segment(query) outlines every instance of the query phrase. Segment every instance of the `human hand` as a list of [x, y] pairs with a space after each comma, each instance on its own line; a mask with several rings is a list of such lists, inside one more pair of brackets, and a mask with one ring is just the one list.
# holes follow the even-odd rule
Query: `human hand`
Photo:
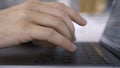
[[61, 3], [53, 2], [40, 2], [36, 0], [31, 0], [10, 8], [6, 9], [0, 11], [0, 48], [7, 47], [22, 43], [35, 40], [40, 41], [40, 40], [49, 42], [50, 43], [60, 46], [68, 50], [69, 51], [75, 51], [76, 49], [75, 45], [72, 43], [74, 39], [74, 27], [72, 21], [74, 21], [80, 25], [83, 26], [86, 24], [86, 20], [83, 19], [78, 13]]

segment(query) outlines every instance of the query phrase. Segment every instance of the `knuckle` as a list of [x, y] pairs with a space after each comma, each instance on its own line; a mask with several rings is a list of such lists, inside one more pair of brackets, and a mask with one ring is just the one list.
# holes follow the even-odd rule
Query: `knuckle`
[[35, 7], [33, 3], [29, 1], [25, 3], [23, 8], [21, 10], [22, 15], [25, 19], [26, 18], [30, 17], [33, 12], [33, 8]]
[[55, 24], [54, 22], [55, 27], [60, 28], [64, 26], [64, 21], [62, 19], [58, 18], [57, 17], [55, 21], [54, 19]]
[[49, 17], [48, 20], [48, 22], [52, 21], [54, 26], [60, 27], [58, 26], [63, 26], [63, 22], [65, 22], [63, 20], [57, 17]]
[[46, 19], [46, 23], [52, 22], [55, 23], [59, 20], [56, 20], [56, 18], [52, 16], [48, 16]]
[[65, 18], [67, 15], [67, 14], [64, 10], [57, 8], [55, 10], [56, 15], [61, 18]]
[[56, 20], [56, 18], [52, 16], [48, 16], [46, 19], [49, 23], [50, 21], [55, 22]]
[[64, 38], [60, 38], [62, 39], [58, 42], [62, 43], [66, 43], [66, 39]]
[[59, 9], [57, 9], [57, 14], [61, 17], [63, 18], [66, 14], [66, 13]]
[[64, 26], [63, 22], [59, 21], [61, 22], [57, 22], [56, 20], [55, 27], [59, 28]]
[[64, 48], [69, 46], [66, 45], [69, 45], [69, 41], [65, 38], [61, 38], [59, 41], [60, 44], [65, 46], [63, 46]]
[[54, 29], [48, 28], [47, 28], [46, 32], [47, 30], [47, 38], [49, 38], [53, 37], [56, 33]]
[[54, 23], [51, 23], [53, 28], [57, 27], [55, 28], [61, 28], [61, 26], [64, 26], [64, 21], [61, 19], [57, 17], [51, 16], [47, 18], [46, 17], [46, 22], [49, 23], [50, 21]]

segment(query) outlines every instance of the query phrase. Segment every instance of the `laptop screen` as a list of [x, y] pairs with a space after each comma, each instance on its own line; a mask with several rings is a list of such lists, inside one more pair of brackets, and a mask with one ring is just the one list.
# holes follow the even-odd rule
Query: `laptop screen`
[[108, 23], [101, 39], [102, 44], [103, 43], [106, 44], [105, 47], [112, 52], [116, 54], [114, 55], [117, 55], [120, 59], [120, 54], [119, 56], [120, 52], [120, 0], [115, 0], [114, 7], [113, 5], [112, 11], [110, 17], [108, 21]]

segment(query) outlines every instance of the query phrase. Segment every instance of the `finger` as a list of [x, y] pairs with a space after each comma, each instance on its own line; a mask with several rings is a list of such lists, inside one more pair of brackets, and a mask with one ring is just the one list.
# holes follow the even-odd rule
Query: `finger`
[[48, 3], [45, 2], [41, 2], [47, 5], [55, 7], [61, 9], [67, 13], [68, 13], [72, 20], [78, 24], [82, 26], [86, 25], [87, 23], [87, 21], [83, 18], [82, 18], [78, 12], [76, 12], [70, 8], [61, 3], [51, 2], [46, 2]]
[[54, 44], [47, 41], [41, 40], [33, 40], [33, 43], [36, 45], [43, 46], [41, 47], [48, 48], [53, 48], [57, 46], [55, 45]]
[[47, 6], [43, 4], [39, 4], [40, 2], [38, 4], [34, 4], [35, 9], [34, 7], [33, 10], [41, 12], [55, 16], [63, 20], [66, 25], [68, 28], [72, 37], [74, 37], [74, 33], [75, 31], [72, 21], [67, 14], [68, 13], [63, 12], [63, 11], [53, 7]]
[[76, 46], [73, 44], [66, 38], [62, 35], [57, 32], [53, 29], [40, 26], [34, 25], [27, 31], [29, 31], [29, 35], [34, 39], [41, 40], [45, 40], [56, 45], [63, 47], [64, 49], [68, 49], [67, 50], [72, 52], [76, 50]]
[[29, 12], [33, 14], [29, 14], [29, 19], [35, 24], [47, 27], [55, 29], [57, 31], [70, 40], [72, 40], [70, 33], [67, 27], [64, 23], [65, 22], [60, 19], [56, 17], [46, 14], [42, 13], [34, 12], [30, 11], [32, 12]]

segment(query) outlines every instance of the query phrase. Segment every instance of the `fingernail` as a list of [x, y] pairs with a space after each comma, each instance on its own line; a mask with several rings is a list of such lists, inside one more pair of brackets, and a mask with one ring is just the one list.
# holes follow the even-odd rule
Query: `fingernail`
[[72, 44], [71, 46], [71, 50], [69, 51], [73, 52], [77, 49], [76, 45]]
[[85, 25], [87, 24], [87, 20], [83, 20], [84, 23], [82, 24]]

